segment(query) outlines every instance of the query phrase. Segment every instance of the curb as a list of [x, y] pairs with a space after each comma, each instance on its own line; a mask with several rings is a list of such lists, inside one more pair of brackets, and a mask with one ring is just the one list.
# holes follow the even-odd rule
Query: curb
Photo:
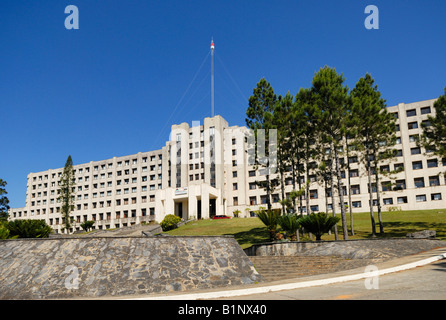
[[410, 269], [426, 265], [446, 258], [446, 252], [432, 257], [401, 265], [380, 270], [330, 278], [297, 282], [288, 283], [284, 284], [270, 285], [260, 287], [239, 289], [208, 292], [203, 292], [187, 294], [150, 296], [124, 299], [127, 300], [189, 300], [210, 299], [227, 298], [278, 291], [296, 289], [316, 286], [320, 286], [338, 283], [363, 279], [369, 278]]

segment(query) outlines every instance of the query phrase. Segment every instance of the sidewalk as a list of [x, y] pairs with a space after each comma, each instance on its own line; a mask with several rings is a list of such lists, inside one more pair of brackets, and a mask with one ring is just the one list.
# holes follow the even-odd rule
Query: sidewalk
[[446, 248], [442, 247], [424, 252], [395, 259], [376, 264], [377, 271], [373, 272], [366, 272], [364, 267], [336, 272], [334, 273], [277, 281], [259, 283], [254, 285], [227, 288], [208, 290], [192, 291], [188, 293], [177, 293], [136, 296], [131, 296], [124, 298], [130, 300], [189, 300], [212, 299], [235, 299], [236, 297], [243, 299], [243, 295], [248, 295], [310, 287], [319, 286], [356, 280], [412, 269], [421, 266], [446, 258]]

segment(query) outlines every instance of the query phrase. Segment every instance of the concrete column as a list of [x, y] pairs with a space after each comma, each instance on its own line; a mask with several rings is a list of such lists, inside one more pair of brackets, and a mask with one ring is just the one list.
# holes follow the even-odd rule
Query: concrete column
[[209, 218], [209, 193], [203, 185], [202, 187], [201, 202], [201, 206], [202, 210], [201, 212], [202, 214], [202, 218], [207, 219]]
[[189, 195], [188, 200], [188, 218], [194, 217], [196, 219], [198, 218], [197, 205], [197, 198], [195, 194], [191, 195]]

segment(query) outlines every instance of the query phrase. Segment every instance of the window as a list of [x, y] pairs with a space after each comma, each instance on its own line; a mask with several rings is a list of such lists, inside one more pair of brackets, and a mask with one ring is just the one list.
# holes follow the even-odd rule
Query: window
[[256, 176], [256, 171], [255, 170], [251, 170], [250, 172], [249, 170], [249, 177], [253, 177]]
[[382, 191], [391, 191], [391, 182], [389, 181], [384, 181], [386, 182], [382, 182]]
[[233, 183], [233, 190], [238, 190], [238, 186], [237, 183]]
[[414, 147], [416, 148], [411, 148], [411, 153], [412, 155], [421, 154], [421, 149], [418, 147]]
[[438, 200], [442, 200], [441, 193], [434, 193], [436, 194], [431, 194], [431, 200], [434, 201]]
[[423, 168], [422, 161], [416, 161], [412, 162], [413, 171], [414, 170], [424, 169]]
[[416, 188], [420, 188], [425, 187], [424, 178], [422, 177], [418, 178], [416, 178], [414, 179], [414, 183]]
[[310, 192], [310, 199], [318, 199], [318, 191], [316, 190], [312, 190], [308, 191]]
[[253, 196], [249, 198], [250, 204], [251, 205], [255, 205], [257, 204], [257, 200], [256, 196]]
[[232, 177], [235, 178], [237, 177], [237, 171], [233, 171], [232, 173]]
[[394, 150], [395, 157], [402, 157], [403, 155], [402, 150]]
[[361, 201], [353, 201], [352, 203], [352, 207], [357, 208], [363, 207], [362, 206]]
[[359, 176], [359, 172], [356, 168], [355, 170], [350, 170], [350, 177], [357, 177]]
[[418, 127], [418, 122], [414, 121], [416, 122], [412, 122], [408, 123], [408, 128], [409, 130], [413, 129], [417, 129]]
[[419, 141], [419, 135], [417, 134], [413, 135], [410, 135], [409, 138], [409, 142], [415, 142]]
[[440, 181], [439, 176], [430, 176], [429, 179], [429, 186], [438, 186], [440, 185]]
[[394, 170], [400, 172], [398, 171], [403, 171], [404, 169], [404, 165], [403, 163], [399, 163], [394, 165]]
[[406, 186], [405, 179], [401, 179], [403, 180], [396, 180], [396, 185], [395, 190], [401, 190], [406, 189]]
[[238, 205], [238, 197], [233, 197], [233, 205], [236, 206]]
[[423, 128], [431, 126], [431, 124], [429, 120], [423, 120], [421, 123], [421, 125]]
[[353, 163], [357, 163], [358, 161], [358, 160], [357, 156], [352, 156], [354, 157], [350, 157], [348, 158], [348, 162], [349, 164]]
[[398, 197], [397, 199], [397, 203], [400, 204], [406, 203], [408, 202], [407, 200], [407, 196], [403, 196], [405, 197]]
[[256, 183], [255, 182], [251, 182], [250, 184], [249, 182], [249, 189], [252, 190], [256, 189]]
[[431, 113], [431, 109], [430, 106], [425, 107], [421, 108], [421, 114], [424, 115], [422, 114], [427, 114]]
[[431, 160], [427, 160], [427, 167], [429, 168], [438, 167], [438, 160], [436, 159], [429, 159]]
[[425, 202], [426, 200], [426, 195], [416, 195], [416, 201], [419, 202]]
[[360, 194], [360, 185], [353, 185], [352, 184], [351, 189], [352, 194]]
[[416, 116], [416, 109], [410, 109], [412, 110], [408, 110], [407, 109], [406, 114], [407, 117]]
[[392, 205], [393, 203], [393, 198], [384, 198], [383, 201], [384, 205]]

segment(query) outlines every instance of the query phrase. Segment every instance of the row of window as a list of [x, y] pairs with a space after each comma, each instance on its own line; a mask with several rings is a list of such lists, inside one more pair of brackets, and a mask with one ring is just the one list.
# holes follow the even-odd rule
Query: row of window
[[[99, 175], [93, 175], [93, 180], [103, 179], [108, 178], [113, 178], [113, 173], [109, 172], [107, 175], [103, 173]], [[48, 187], [48, 183], [32, 184], [32, 190], [40, 189]], [[91, 177], [89, 176], [83, 177], [77, 177], [77, 183], [85, 182], [89, 182]], [[162, 179], [162, 174], [158, 173], [157, 175], [155, 174], [150, 175], [150, 180], [155, 180], [155, 178]], [[56, 185], [60, 185], [60, 182], [54, 181], [50, 183], [51, 187], [56, 187]], [[130, 170], [124, 170], [124, 175], [130, 175]], [[117, 171], [115, 176], [122, 176], [122, 171]], [[137, 168], [132, 169], [132, 174], [137, 174]], [[141, 176], [142, 181], [147, 181], [147, 176]], [[132, 183], [137, 182], [137, 177], [132, 177]], [[155, 165], [150, 167], [150, 171], [155, 171]], [[147, 167], [143, 167], [141, 172], [147, 172]], [[159, 165], [159, 169], [161, 170], [161, 165]], [[129, 179], [124, 180], [129, 182]]]
[[[416, 108], [412, 109], [406, 110], [406, 117], [410, 117], [417, 116], [417, 109]], [[429, 106], [425, 106], [427, 107], [421, 107], [420, 110], [420, 114], [422, 115], [426, 114], [430, 114], [431, 112], [431, 107]], [[398, 113], [399, 112], [394, 112], [393, 114], [397, 120], [399, 118]]]
[[[249, 198], [249, 205], [266, 204], [267, 200], [266, 196], [260, 196], [260, 203], [258, 203], [258, 199], [255, 195]], [[435, 201], [442, 200], [442, 193], [433, 193], [429, 195], [431, 201]], [[409, 202], [407, 196], [396, 197], [396, 204], [405, 204]], [[416, 195], [415, 200], [417, 202], [423, 202], [427, 201], [427, 194], [422, 194], [420, 195]], [[383, 205], [390, 205], [394, 204], [394, 198], [383, 198]], [[362, 201], [352, 201], [352, 208], [362, 208]], [[279, 195], [272, 195], [272, 203], [278, 203]], [[310, 206], [311, 211], [319, 211], [318, 205]], [[233, 197], [233, 205], [236, 206], [238, 205], [238, 197]], [[376, 199], [373, 199], [373, 206], [377, 206], [378, 204]], [[332, 204], [328, 204], [328, 210], [332, 210]], [[305, 207], [303, 207], [303, 212], [305, 212]], [[347, 205], [346, 201], [344, 204]]]
[[[113, 168], [113, 163], [107, 163], [109, 164], [96, 165], [92, 167], [92, 171], [106, 170], [106, 168], [110, 169]], [[135, 158], [131, 160], [119, 161], [117, 163], [117, 167], [127, 166], [131, 163], [134, 165], [138, 164], [138, 159]], [[33, 182], [47, 180], [49, 179], [49, 174], [44, 174], [46, 175], [41, 175], [33, 177]], [[90, 167], [83, 168], [75, 169], [72, 171], [79, 174], [88, 173], [90, 172]], [[157, 159], [162, 160], [162, 155], [160, 154], [156, 156], [154, 155], [150, 156], [150, 163]], [[62, 176], [62, 172], [57, 173], [52, 173], [51, 175], [52, 179]], [[149, 158], [144, 156], [141, 160], [142, 163], [147, 163]], [[150, 168], [155, 168], [155, 165], [151, 165]], [[147, 166], [142, 168], [144, 172], [144, 168], [147, 170]], [[155, 169], [150, 169], [153, 170]]]
[[[104, 220], [108, 221], [116, 219], [124, 219], [132, 217], [134, 218], [137, 217], [137, 210], [125, 210], [121, 213], [120, 211], [116, 211], [113, 217], [111, 212], [92, 214], [90, 219], [93, 221], [104, 221]], [[148, 216], [146, 215], [155, 216], [155, 208], [149, 208], [149, 212], [147, 212], [147, 208], [143, 208], [140, 212], [140, 216]], [[64, 217], [59, 218], [49, 218], [49, 225], [58, 225], [64, 223]], [[84, 215], [82, 216], [78, 215], [74, 217], [74, 222], [80, 223], [88, 220], [88, 215]]]
[[[99, 198], [112, 196], [112, 189], [107, 191], [98, 192], [100, 193], [95, 192], [91, 194], [92, 198]], [[117, 189], [115, 194], [117, 195], [133, 193], [137, 193], [137, 187], [131, 187], [133, 188]], [[31, 201], [31, 206], [38, 206], [47, 204], [47, 199], [42, 199], [44, 200]], [[156, 190], [156, 185], [152, 185], [148, 186], [141, 186], [141, 192], [147, 192], [148, 190], [152, 191]], [[76, 200], [80, 201], [81, 200], [89, 200], [89, 194], [82, 194], [76, 196]], [[48, 200], [50, 204], [54, 204], [55, 202], [60, 203], [60, 199], [56, 198], [56, 199], [52, 198]], [[162, 184], [157, 184], [157, 188], [160, 189], [162, 188]], [[48, 195], [46, 191], [42, 193], [44, 197]], [[38, 199], [41, 196], [39, 192], [37, 195]], [[54, 190], [52, 190], [50, 194], [54, 195]], [[32, 198], [35, 199], [35, 194], [32, 194]]]

